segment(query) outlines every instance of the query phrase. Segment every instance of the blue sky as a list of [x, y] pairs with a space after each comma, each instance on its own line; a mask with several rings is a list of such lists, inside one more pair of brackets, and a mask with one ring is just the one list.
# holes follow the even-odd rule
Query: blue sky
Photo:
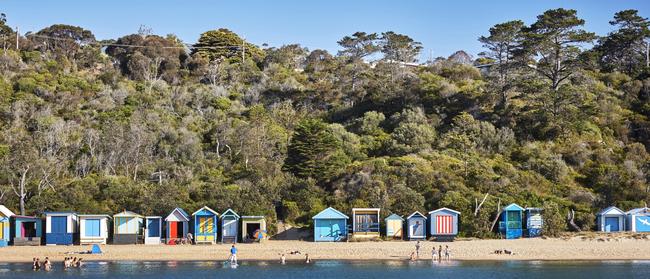
[[249, 1], [167, 0], [118, 0], [102, 1], [80, 0], [0, 0], [0, 11], [7, 14], [8, 24], [14, 27], [19, 25], [21, 33], [38, 30], [52, 24], [61, 23], [80, 26], [93, 31], [98, 39], [116, 38], [136, 32], [141, 24], [151, 27], [154, 33], [163, 35], [173, 33], [186, 42], [196, 42], [201, 32], [222, 27], [229, 28], [257, 45], [266, 43], [271, 46], [298, 43], [311, 49], [322, 48], [334, 53], [338, 50], [337, 40], [356, 31], [374, 32], [393, 31], [405, 34], [424, 44], [424, 50], [420, 60], [426, 60], [432, 51], [434, 56], [446, 56], [460, 49], [476, 54], [482, 50], [477, 38], [485, 34], [492, 25], [514, 19], [520, 19], [529, 24], [534, 22], [536, 16], [546, 10], [559, 7], [577, 9], [578, 16], [586, 20], [586, 28], [602, 36], [612, 30], [608, 22], [615, 12], [630, 8], [639, 10], [641, 15], [650, 18], [650, 0], [580, 0], [568, 1], [546, 0], [475, 0], [430, 1], [418, 0], [407, 1], [361, 0], [299, 1], [273, 1], [253, 0]]

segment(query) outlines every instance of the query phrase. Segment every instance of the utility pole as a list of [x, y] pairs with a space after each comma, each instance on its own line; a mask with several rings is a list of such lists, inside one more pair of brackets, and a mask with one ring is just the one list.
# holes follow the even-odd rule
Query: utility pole
[[16, 51], [19, 51], [19, 28], [20, 27], [16, 26]]

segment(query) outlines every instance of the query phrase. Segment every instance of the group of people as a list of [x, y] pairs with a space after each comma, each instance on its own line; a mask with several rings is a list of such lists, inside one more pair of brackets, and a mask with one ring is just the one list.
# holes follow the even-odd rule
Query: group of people
[[[435, 244], [432, 248], [432, 257], [432, 261], [443, 261], [441, 260], [449, 261], [450, 257], [451, 251], [448, 245], [445, 245], [444, 251], [442, 245], [439, 245], [438, 249], [437, 250]], [[420, 253], [421, 246], [420, 241], [417, 241], [415, 245], [415, 252], [412, 252], [410, 256], [410, 260], [412, 261], [416, 261], [420, 257], [419, 253]]]
[[[52, 270], [52, 264], [48, 257], [45, 257], [45, 259], [41, 264], [40, 258], [33, 258], [33, 270], [36, 271], [43, 269], [44, 271], [48, 271]], [[64, 269], [73, 268], [79, 268], [83, 266], [83, 260], [82, 258], [72, 257], [66, 257], [63, 262], [63, 267]]]
[[[237, 265], [237, 253], [238, 251], [234, 244], [231, 247], [229, 261], [231, 265]], [[284, 253], [280, 254], [280, 260], [281, 264], [286, 264], [286, 256]], [[310, 262], [311, 264], [312, 260], [309, 254], [305, 254], [305, 263], [309, 264]], [[292, 255], [297, 255], [301, 254], [300, 251], [292, 251], [288, 253]]]
[[63, 262], [63, 265], [64, 269], [75, 267], [78, 268], [82, 266], [83, 264], [83, 259], [81, 258], [73, 257], [75, 258], [70, 257], [66, 257]]
[[43, 269], [43, 270], [48, 271], [52, 269], [52, 265], [48, 257], [45, 257], [45, 259], [41, 264], [40, 258], [33, 258], [33, 270], [36, 271]]

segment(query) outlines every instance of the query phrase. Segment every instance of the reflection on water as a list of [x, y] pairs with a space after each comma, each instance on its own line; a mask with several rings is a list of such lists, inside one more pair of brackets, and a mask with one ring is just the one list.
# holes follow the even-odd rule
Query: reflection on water
[[133, 261], [111, 262], [89, 262], [82, 268], [63, 270], [57, 264], [52, 272], [32, 271], [30, 264], [0, 264], [0, 278], [149, 278], [240, 278], [244, 279], [263, 278], [351, 278], [359, 279], [370, 278], [480, 278], [500, 279], [519, 278], [535, 279], [540, 278], [568, 278], [572, 279], [589, 278], [650, 278], [650, 261], [570, 261], [560, 262], [538, 261], [456, 261], [444, 262], [420, 261], [416, 262], [402, 261], [345, 261], [329, 260], [305, 264], [299, 261], [289, 262], [285, 265], [270, 261], [249, 261], [241, 262], [239, 268], [233, 269], [227, 262], [219, 261], [184, 262], [177, 261], [161, 262], [141, 262]]

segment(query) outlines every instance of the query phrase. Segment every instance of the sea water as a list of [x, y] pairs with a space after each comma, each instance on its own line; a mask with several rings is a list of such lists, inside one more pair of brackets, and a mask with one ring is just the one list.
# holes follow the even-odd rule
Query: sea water
[[241, 262], [236, 268], [223, 262], [136, 262], [128, 261], [106, 262], [86, 262], [84, 267], [64, 270], [57, 264], [52, 271], [31, 271], [31, 264], [0, 263], [0, 278], [184, 278], [241, 278], [245, 279], [260, 278], [308, 278], [312, 279], [327, 278], [352, 278], [356, 279], [373, 278], [492, 278], [497, 279], [520, 278], [532, 279], [539, 278], [568, 278], [572, 279], [589, 278], [650, 278], [650, 261], [572, 261], [568, 262], [552, 261], [454, 261], [441, 263], [426, 261], [411, 262], [405, 261], [337, 261], [323, 260], [307, 264], [296, 262], [290, 262], [285, 265], [275, 262], [258, 261], [254, 262]]

